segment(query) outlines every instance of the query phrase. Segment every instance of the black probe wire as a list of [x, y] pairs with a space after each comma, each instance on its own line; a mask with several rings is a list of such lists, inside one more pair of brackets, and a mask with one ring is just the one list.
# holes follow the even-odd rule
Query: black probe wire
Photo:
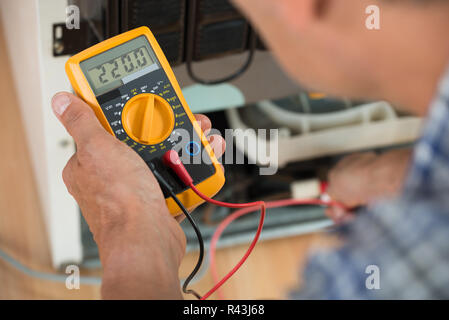
[[188, 277], [185, 280], [183, 284], [182, 289], [185, 294], [190, 294], [194, 295], [197, 299], [201, 299], [201, 295], [195, 291], [191, 289], [187, 289], [188, 285], [198, 272], [200, 269], [203, 262], [204, 256], [204, 241], [201, 233], [196, 223], [190, 214], [179, 199], [174, 192], [172, 187], [160, 174], [155, 168], [153, 164], [150, 164], [150, 167], [154, 175], [162, 187], [168, 192], [175, 202], [183, 212], [186, 217], [193, 228], [196, 234], [198, 240], [199, 246], [199, 255], [197, 263], [195, 267]]
[[192, 66], [194, 52], [195, 36], [196, 16], [197, 0], [193, 0], [189, 3], [188, 18], [188, 24], [186, 42], [186, 67], [189, 77], [196, 82], [205, 85], [214, 85], [231, 81], [237, 78], [243, 74], [249, 68], [253, 61], [257, 45], [258, 38], [256, 32], [250, 27], [248, 27], [249, 33], [249, 51], [247, 59], [243, 66], [234, 73], [228, 76], [224, 77], [220, 79], [212, 80], [206, 80], [199, 77], [194, 73]]

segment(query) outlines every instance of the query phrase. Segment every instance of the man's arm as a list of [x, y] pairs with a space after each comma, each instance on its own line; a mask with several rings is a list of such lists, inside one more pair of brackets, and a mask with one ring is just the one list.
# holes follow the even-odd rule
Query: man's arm
[[[161, 190], [155, 178], [143, 160], [130, 148], [106, 132], [97, 119], [90, 107], [77, 97], [68, 93], [59, 93], [53, 97], [52, 103], [53, 111], [75, 141], [77, 150], [64, 168], [63, 178], [69, 192], [77, 201], [98, 246], [100, 258], [103, 268], [102, 297], [108, 299], [182, 299], [178, 275], [178, 269], [185, 252], [186, 239], [184, 233], [176, 220], [169, 213]], [[210, 121], [203, 116], [197, 116], [204, 132], [210, 130]], [[212, 146], [223, 144], [221, 136], [213, 136]]]
[[[397, 195], [401, 189], [408, 169], [412, 153], [412, 149], [401, 149], [399, 150], [389, 151], [379, 155], [372, 152], [354, 154], [344, 158], [333, 168], [329, 174], [329, 186], [328, 193], [333, 199], [342, 203], [348, 208], [354, 208], [366, 205], [377, 199], [386, 198], [390, 198]], [[327, 210], [327, 215], [337, 222], [344, 222], [352, 217], [351, 213], [338, 208], [332, 208]]]

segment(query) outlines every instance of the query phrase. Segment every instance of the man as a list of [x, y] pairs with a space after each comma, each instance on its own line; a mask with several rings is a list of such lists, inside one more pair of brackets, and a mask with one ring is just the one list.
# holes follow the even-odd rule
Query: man
[[[235, 0], [236, 4], [254, 24], [281, 64], [291, 77], [309, 88], [335, 95], [356, 98], [387, 100], [409, 112], [428, 117], [427, 124], [411, 158], [406, 150], [378, 157], [372, 154], [357, 155], [343, 161], [330, 175], [330, 196], [350, 207], [369, 204], [368, 208], [342, 227], [343, 246], [335, 250], [316, 254], [311, 258], [305, 273], [305, 286], [293, 298], [449, 298], [449, 166], [449, 72], [445, 73], [449, 58], [449, 43], [446, 35], [449, 28], [449, 1], [441, 0]], [[177, 222], [169, 215], [156, 180], [137, 154], [105, 132], [88, 106], [72, 95], [60, 93], [53, 98], [52, 104], [56, 115], [76, 141], [78, 149], [63, 172], [63, 177], [69, 191], [77, 200], [97, 242], [104, 271], [102, 294], [104, 298], [181, 298], [177, 272], [185, 247], [185, 237]], [[380, 30], [370, 30], [365, 26], [366, 8], [376, 4], [380, 9]], [[212, 139], [217, 150], [223, 145], [221, 138], [216, 136]], [[381, 279], [367, 281], [373, 269]], [[211, 127], [203, 116], [199, 116], [206, 131]], [[339, 219], [346, 214], [342, 212], [330, 212]], [[379, 197], [391, 200], [376, 201]]]

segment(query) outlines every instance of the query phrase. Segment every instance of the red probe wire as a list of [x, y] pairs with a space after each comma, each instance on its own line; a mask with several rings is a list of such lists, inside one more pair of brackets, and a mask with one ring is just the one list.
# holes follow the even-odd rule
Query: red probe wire
[[260, 236], [265, 218], [266, 212], [266, 207], [263, 201], [242, 204], [228, 203], [215, 200], [205, 195], [197, 189], [193, 182], [193, 180], [181, 161], [177, 152], [173, 150], [169, 150], [164, 154], [163, 159], [164, 164], [172, 169], [183, 182], [187, 186], [191, 188], [199, 197], [208, 202], [216, 205], [230, 208], [239, 209], [259, 207], [261, 208], [261, 216], [256, 234], [246, 253], [228, 274], [227, 274], [210, 290], [203, 296], [202, 295], [201, 300], [205, 300], [223, 285], [241, 266], [247, 259], [253, 250]]
[[252, 252], [260, 236], [263, 226], [265, 218], [266, 212], [266, 206], [265, 202], [261, 201], [243, 204], [226, 203], [212, 199], [206, 196], [199, 191], [192, 183], [189, 187], [199, 196], [206, 201], [219, 206], [243, 210], [248, 209], [253, 211], [259, 206], [261, 210], [261, 214], [258, 227], [255, 235], [248, 249], [245, 254], [240, 260], [222, 279], [218, 281], [218, 277], [213, 281], [216, 283], [212, 289], [207, 292], [204, 296], [202, 296], [201, 300], [205, 300], [222, 286], [228, 279], [234, 275], [236, 271], [240, 268], [247, 259]]
[[[337, 206], [342, 206], [339, 203], [331, 201], [325, 201], [317, 199], [303, 200], [295, 200], [295, 199], [276, 201], [271, 202], [267, 205], [263, 201], [241, 204], [221, 202], [213, 199], [205, 195], [197, 189], [193, 182], [193, 180], [181, 161], [177, 152], [173, 150], [169, 150], [164, 154], [163, 159], [164, 164], [171, 168], [183, 182], [185, 185], [190, 187], [199, 197], [208, 202], [216, 205], [229, 208], [240, 209], [227, 217], [220, 224], [214, 233], [211, 243], [210, 254], [212, 275], [216, 284], [200, 299], [205, 300], [218, 290], [229, 278], [231, 278], [247, 259], [252, 252], [260, 236], [263, 226], [266, 214], [266, 207], [271, 208], [292, 205], [314, 205]], [[257, 207], [260, 207], [261, 215], [256, 233], [248, 249], [245, 254], [235, 266], [220, 280], [218, 280], [218, 275], [216, 271], [215, 256], [216, 243], [226, 227], [233, 221], [241, 216], [255, 211]]]
[[[236, 211], [226, 217], [218, 226], [212, 237], [210, 245], [210, 268], [214, 283], [219, 283], [219, 279], [217, 270], [216, 265], [215, 254], [216, 250], [216, 246], [222, 234], [229, 224], [240, 217], [255, 211], [254, 206], [249, 208], [244, 208]], [[332, 201], [327, 201], [316, 199], [305, 200], [291, 199], [284, 200], [272, 201], [266, 203], [266, 209], [273, 208], [284, 207], [296, 205], [311, 205], [334, 206], [342, 206], [340, 203]], [[216, 290], [219, 299], [223, 300], [224, 298], [220, 290]]]

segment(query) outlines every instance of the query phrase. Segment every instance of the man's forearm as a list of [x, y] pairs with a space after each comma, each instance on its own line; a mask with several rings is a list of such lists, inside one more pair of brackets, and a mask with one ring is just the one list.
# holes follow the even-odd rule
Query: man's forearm
[[171, 228], [167, 228], [167, 224], [177, 224], [173, 218], [143, 213], [142, 218], [129, 222], [124, 225], [115, 227], [102, 237], [99, 247], [100, 257], [103, 267], [102, 298], [107, 299], [182, 299], [178, 274], [179, 265], [185, 249], [180, 243], [186, 243], [179, 239], [178, 233], [171, 234], [167, 232]]
[[111, 256], [109, 261], [104, 268], [103, 279], [101, 290], [102, 299], [182, 299], [179, 280], [176, 269], [171, 266], [161, 264], [161, 257], [157, 257], [154, 253], [150, 256], [146, 256], [145, 252], [139, 253], [132, 253], [128, 252], [119, 252]]
[[[402, 189], [406, 174], [412, 155], [412, 149], [402, 149], [390, 151], [379, 155], [372, 152], [351, 155], [346, 157], [337, 164], [332, 170], [329, 175], [329, 184], [328, 193], [334, 200], [338, 201], [350, 209], [366, 205], [371, 202], [383, 198], [390, 198], [396, 196]], [[328, 208], [325, 213], [337, 223], [342, 223], [352, 219], [354, 216], [347, 210], [340, 208]]]

